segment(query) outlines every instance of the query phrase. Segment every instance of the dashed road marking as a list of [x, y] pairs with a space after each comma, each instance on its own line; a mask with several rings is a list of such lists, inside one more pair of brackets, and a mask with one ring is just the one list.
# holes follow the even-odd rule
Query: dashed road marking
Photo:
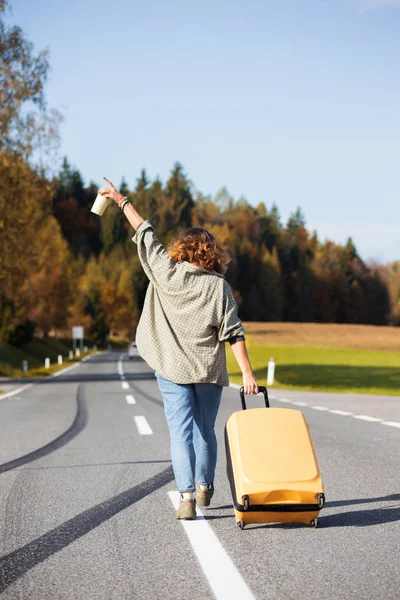
[[143, 416], [134, 416], [134, 418], [138, 431], [140, 435], [149, 435], [153, 434], [153, 432], [145, 417]]
[[[314, 405], [310, 405], [302, 401], [290, 400], [286, 398], [282, 398], [274, 396], [269, 395], [269, 398], [272, 400], [284, 403], [288, 403], [297, 406], [319, 411], [324, 411], [333, 414], [343, 416], [347, 416], [352, 418], [369, 422], [374, 422], [393, 427], [400, 429], [400, 422], [390, 421], [384, 421], [383, 419], [367, 415], [358, 415], [351, 412], [337, 409], [332, 409], [326, 406]], [[239, 388], [242, 386], [234, 384], [230, 384], [230, 387]]]
[[[197, 507], [197, 519], [191, 521], [181, 520], [181, 523], [188, 537], [197, 558], [201, 566], [205, 576], [215, 596], [216, 600], [255, 600], [254, 596], [223, 547], [218, 538], [208, 524], [202, 512]], [[167, 492], [175, 508], [177, 508], [180, 500], [178, 492]]]
[[126, 398], [127, 403], [130, 404], [136, 404], [136, 401], [133, 395], [127, 395]]
[[121, 384], [123, 389], [129, 389], [130, 387], [128, 383], [129, 382], [123, 381]]

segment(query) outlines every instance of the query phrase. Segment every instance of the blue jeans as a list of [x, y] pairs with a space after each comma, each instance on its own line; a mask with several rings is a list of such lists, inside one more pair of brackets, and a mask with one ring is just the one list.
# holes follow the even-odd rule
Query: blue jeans
[[217, 442], [214, 428], [222, 393], [222, 386], [210, 383], [182, 384], [176, 384], [156, 373], [159, 388], [163, 398], [165, 414], [170, 433], [172, 466], [179, 492], [190, 491], [195, 491], [195, 482], [202, 484], [213, 483], [217, 458]]

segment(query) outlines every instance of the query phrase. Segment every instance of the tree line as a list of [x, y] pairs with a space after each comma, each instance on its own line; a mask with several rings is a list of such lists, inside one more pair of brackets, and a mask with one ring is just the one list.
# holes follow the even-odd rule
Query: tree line
[[[85, 184], [81, 175], [65, 158], [60, 170], [50, 175], [45, 158], [53, 155], [58, 139], [58, 115], [47, 108], [44, 90], [49, 65], [46, 52], [35, 55], [32, 46], [18, 27], [7, 27], [1, 17], [6, 7], [6, 0], [0, 0], [0, 335], [0, 340], [17, 344], [29, 341], [36, 331], [45, 335], [52, 331], [69, 334], [71, 325], [83, 325], [88, 336], [97, 344], [103, 344], [110, 332], [130, 338], [134, 337], [147, 286], [147, 280], [141, 268], [132, 236], [134, 232], [116, 206], [110, 206], [101, 218], [90, 212], [98, 187], [95, 183]], [[277, 206], [263, 203], [253, 207], [244, 198], [234, 199], [224, 188], [213, 198], [194, 190], [181, 164], [175, 163], [167, 181], [150, 181], [145, 171], [141, 172], [133, 190], [123, 181], [120, 188], [144, 217], [150, 219], [160, 240], [165, 244], [183, 229], [200, 225], [210, 230], [231, 257], [227, 278], [235, 294], [243, 320], [355, 323], [382, 325], [400, 325], [400, 261], [386, 265], [366, 264], [360, 257], [351, 239], [343, 246], [330, 241], [320, 241], [316, 232], [308, 232], [304, 216], [299, 208], [283, 223]]]
[[[102, 344], [110, 333], [132, 338], [135, 333], [148, 282], [141, 268], [132, 238], [134, 231], [115, 205], [110, 206], [101, 218], [89, 212], [99, 187], [93, 183], [85, 187], [81, 174], [64, 160], [61, 170], [52, 181], [43, 178], [20, 157], [2, 152], [1, 156], [0, 179], [8, 197], [5, 202], [0, 251], [3, 271], [0, 299], [1, 337], [15, 342], [32, 334], [35, 328], [46, 334], [51, 330], [69, 331], [72, 325], [83, 325], [88, 335], [97, 343]], [[263, 202], [253, 207], [244, 199], [234, 200], [224, 188], [214, 199], [194, 192], [181, 164], [176, 163], [164, 185], [160, 180], [150, 181], [143, 169], [133, 190], [123, 181], [120, 188], [144, 217], [150, 219], [159, 238], [165, 245], [184, 228], [202, 225], [214, 234], [232, 259], [226, 275], [239, 305], [241, 319], [249, 321], [282, 321], [353, 323], [381, 325], [400, 325], [400, 262], [387, 265], [367, 265], [359, 256], [351, 239], [343, 246], [330, 241], [319, 242], [316, 232], [308, 232], [302, 211], [298, 208], [283, 225], [276, 204], [268, 208]], [[18, 198], [18, 202], [10, 202], [9, 198]]]

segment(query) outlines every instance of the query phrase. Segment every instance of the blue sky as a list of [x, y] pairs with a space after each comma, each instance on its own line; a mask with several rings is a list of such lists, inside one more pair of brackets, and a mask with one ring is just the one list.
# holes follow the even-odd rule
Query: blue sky
[[399, 167], [400, 145], [400, 0], [205, 0], [196, 3], [180, 0], [115, 0], [111, 2], [104, 0], [12, 0], [12, 13], [7, 22], [20, 24], [37, 48], [50, 47], [52, 69], [47, 89], [48, 104], [61, 110], [66, 120], [62, 126], [62, 151], [81, 172], [88, 183], [91, 179], [100, 184], [104, 174], [117, 184], [124, 175], [131, 187], [144, 166], [150, 177], [165, 180], [175, 160], [182, 162], [195, 188], [212, 196], [224, 185], [234, 197], [245, 196], [253, 206], [263, 201], [269, 207], [276, 202], [284, 221], [298, 205], [303, 209], [309, 229], [316, 229], [321, 239], [329, 238], [342, 244], [351, 235], [362, 257], [386, 261], [400, 259], [400, 171]]

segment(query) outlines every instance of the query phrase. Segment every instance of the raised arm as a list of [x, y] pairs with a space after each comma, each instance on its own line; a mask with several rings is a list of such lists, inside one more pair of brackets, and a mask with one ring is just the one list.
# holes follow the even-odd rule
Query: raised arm
[[154, 284], [164, 288], [168, 287], [176, 269], [176, 263], [171, 259], [161, 243], [157, 238], [149, 221], [145, 221], [132, 205], [127, 198], [117, 191], [114, 185], [106, 178], [104, 178], [108, 184], [108, 188], [101, 188], [98, 193], [108, 198], [112, 199], [123, 212], [131, 225], [136, 231], [140, 227], [133, 239], [137, 244], [139, 258], [143, 268], [150, 281]]

